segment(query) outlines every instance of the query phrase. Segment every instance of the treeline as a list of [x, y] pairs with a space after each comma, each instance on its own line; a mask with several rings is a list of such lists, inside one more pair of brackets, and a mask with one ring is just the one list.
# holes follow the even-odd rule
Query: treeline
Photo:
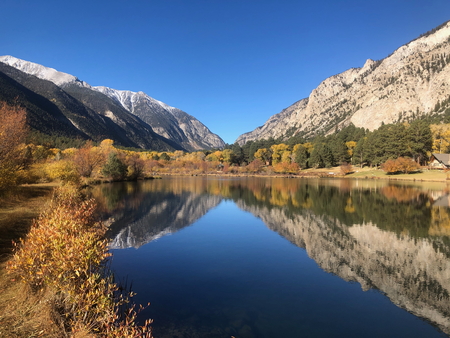
[[331, 167], [348, 163], [356, 165], [378, 166], [390, 159], [395, 159], [401, 157], [409, 157], [419, 164], [425, 164], [432, 151], [445, 152], [450, 144], [450, 124], [430, 125], [426, 120], [417, 120], [410, 123], [386, 124], [371, 132], [363, 128], [358, 128], [353, 125], [344, 128], [340, 131], [328, 136], [319, 136], [308, 142], [296, 139], [291, 139], [284, 143], [272, 139], [248, 142], [242, 147], [236, 144], [227, 147], [236, 154], [236, 164], [249, 163], [257, 159], [264, 161], [267, 165], [276, 165], [280, 163], [296, 163], [300, 169]]
[[[31, 183], [57, 180], [89, 183], [96, 180], [134, 180], [165, 173], [188, 174], [233, 173], [240, 174], [271, 173], [296, 174], [302, 170], [310, 168], [347, 167], [344, 174], [350, 172], [352, 166], [381, 167], [390, 173], [415, 171], [421, 165], [426, 165], [432, 152], [445, 153], [450, 151], [450, 123], [438, 122], [436, 115], [429, 116], [425, 119], [393, 124], [384, 124], [376, 130], [372, 131], [350, 125], [328, 136], [318, 136], [308, 141], [297, 136], [285, 141], [270, 139], [247, 142], [243, 147], [237, 144], [227, 145], [224, 149], [208, 150], [187, 153], [183, 151], [163, 152], [138, 149], [118, 148], [108, 139], [96, 144], [91, 141], [71, 140], [62, 137], [48, 138], [41, 134], [27, 133], [25, 119], [26, 113], [23, 109], [2, 105], [0, 109], [0, 117], [3, 123], [0, 127], [0, 191], [19, 183]], [[447, 106], [447, 102], [443, 102], [436, 108], [441, 109]], [[445, 112], [440, 118], [446, 118]]]

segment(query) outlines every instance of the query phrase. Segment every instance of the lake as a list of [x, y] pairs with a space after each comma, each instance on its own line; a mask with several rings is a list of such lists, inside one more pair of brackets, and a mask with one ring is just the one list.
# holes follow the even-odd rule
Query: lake
[[118, 281], [131, 285], [136, 294], [134, 302], [151, 305], [139, 314], [140, 321], [152, 317], [155, 338], [176, 337], [249, 337], [450, 337], [450, 214], [448, 189], [445, 183], [403, 183], [375, 180], [247, 178], [165, 177], [159, 180], [101, 185], [93, 188], [92, 193], [99, 202], [103, 216], [110, 229], [112, 258], [111, 266]]

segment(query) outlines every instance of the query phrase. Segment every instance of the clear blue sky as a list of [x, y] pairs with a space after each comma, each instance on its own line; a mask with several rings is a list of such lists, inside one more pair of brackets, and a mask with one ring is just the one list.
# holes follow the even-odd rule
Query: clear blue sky
[[366, 59], [380, 59], [387, 56], [400, 46], [450, 19], [450, 0], [382, 0], [376, 1], [334, 0], [299, 1], [277, 0], [175, 0], [45, 1], [2, 0], [0, 4], [0, 55], [10, 55], [72, 74], [94, 86], [101, 85], [123, 90], [142, 91], [156, 99], [183, 110], [197, 118], [228, 143], [233, 143], [239, 135], [260, 126], [271, 116], [308, 95], [323, 79], [353, 67], [362, 67]]

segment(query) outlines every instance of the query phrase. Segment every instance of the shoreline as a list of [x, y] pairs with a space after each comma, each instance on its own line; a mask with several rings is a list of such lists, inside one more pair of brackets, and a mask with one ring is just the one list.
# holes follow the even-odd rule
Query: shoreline
[[251, 173], [225, 173], [221, 172], [196, 174], [168, 172], [160, 173], [153, 178], [161, 178], [165, 176], [186, 176], [190, 177], [194, 176], [217, 177], [245, 177], [278, 178], [287, 178], [298, 179], [305, 178], [346, 179], [376, 180], [399, 181], [422, 182], [433, 182], [450, 183], [450, 177], [447, 176], [447, 173], [441, 170], [428, 170], [420, 172], [407, 174], [399, 174], [389, 175], [380, 169], [367, 169], [365, 168], [358, 170], [346, 175], [341, 174], [339, 166], [328, 169], [307, 169], [296, 174], [283, 174]]

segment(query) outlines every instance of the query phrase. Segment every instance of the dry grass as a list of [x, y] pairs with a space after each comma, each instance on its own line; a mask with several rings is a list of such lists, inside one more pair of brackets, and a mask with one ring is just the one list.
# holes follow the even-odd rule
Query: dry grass
[[0, 278], [0, 337], [5, 338], [41, 337], [56, 338], [60, 338], [65, 337], [64, 331], [59, 328], [55, 323], [50, 299], [51, 299], [50, 293], [40, 293], [34, 294], [29, 292], [27, 286], [22, 283], [18, 283], [8, 275], [4, 274], [5, 268], [5, 264], [0, 264], [1, 271]]
[[424, 181], [428, 181], [445, 182], [450, 175], [442, 170], [424, 170], [420, 172], [408, 174], [401, 174], [389, 175], [381, 169], [360, 168], [354, 167], [355, 171], [353, 174], [348, 175], [348, 177], [361, 178], [375, 178], [397, 180]]
[[6, 261], [10, 258], [13, 246], [12, 242], [17, 241], [28, 233], [33, 219], [37, 217], [45, 204], [50, 198], [53, 187], [47, 185], [23, 186], [0, 196], [0, 322], [0, 337], [16, 338], [29, 337], [63, 337], [55, 326], [50, 324], [51, 320], [48, 302], [45, 302], [45, 295], [29, 295], [24, 284], [15, 282], [5, 271]]
[[31, 186], [23, 186], [7, 193], [0, 197], [0, 263], [6, 261], [11, 253], [13, 240], [16, 242], [27, 234], [31, 226], [33, 219], [37, 217], [45, 204], [50, 198], [54, 186], [48, 185], [35, 185]]

